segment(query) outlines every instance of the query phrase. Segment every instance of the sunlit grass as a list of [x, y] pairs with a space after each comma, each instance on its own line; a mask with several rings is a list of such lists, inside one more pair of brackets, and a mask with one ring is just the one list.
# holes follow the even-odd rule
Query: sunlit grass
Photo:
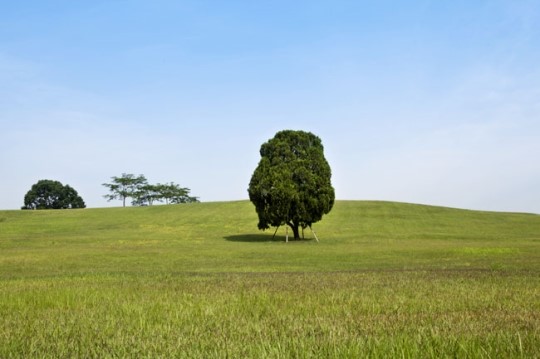
[[333, 212], [314, 227], [321, 241], [317, 243], [306, 230], [307, 240], [285, 244], [283, 228], [273, 240], [272, 233], [257, 232], [255, 212], [248, 201], [139, 208], [92, 209], [65, 211], [0, 211], [0, 358], [9, 357], [327, 357], [540, 357], [540, 215], [491, 213], [382, 202], [338, 202]]

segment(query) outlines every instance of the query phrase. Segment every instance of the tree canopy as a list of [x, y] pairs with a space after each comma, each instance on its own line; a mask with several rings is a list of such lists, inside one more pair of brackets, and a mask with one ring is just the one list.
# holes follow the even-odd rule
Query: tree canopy
[[123, 201], [123, 207], [125, 207], [127, 198], [132, 198], [135, 200], [137, 194], [141, 192], [143, 186], [147, 185], [147, 181], [144, 175], [135, 176], [134, 174], [128, 174], [124, 173], [119, 177], [115, 176], [111, 177], [113, 183], [105, 183], [102, 185], [110, 189], [110, 193], [104, 196], [109, 201], [119, 199]]
[[189, 195], [190, 191], [190, 188], [179, 187], [181, 186], [172, 182], [165, 184], [146, 184], [140, 187], [140, 190], [135, 194], [135, 198], [133, 202], [134, 205], [153, 205], [154, 202], [161, 202], [165, 201], [168, 204], [189, 203], [198, 202], [198, 198]]
[[86, 206], [82, 198], [78, 195], [77, 191], [68, 185], [64, 185], [58, 181], [50, 180], [41, 180], [34, 184], [24, 197], [24, 205], [22, 209], [34, 210], [39, 209], [62, 209], [85, 208]]
[[288, 225], [293, 231], [295, 239], [299, 239], [299, 227], [305, 228], [322, 219], [323, 215], [329, 213], [333, 206], [335, 198], [335, 193], [331, 183], [331, 169], [324, 156], [324, 150], [321, 139], [310, 132], [286, 130], [277, 133], [272, 139], [262, 145], [260, 151], [261, 159], [251, 178], [248, 191], [250, 200], [255, 206], [259, 219], [258, 228], [264, 230], [274, 226]]

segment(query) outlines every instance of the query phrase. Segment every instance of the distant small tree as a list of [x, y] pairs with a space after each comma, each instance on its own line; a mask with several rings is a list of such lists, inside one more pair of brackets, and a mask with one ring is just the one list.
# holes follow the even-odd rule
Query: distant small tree
[[68, 185], [63, 185], [59, 181], [47, 180], [41, 180], [34, 184], [24, 197], [24, 205], [22, 209], [34, 210], [39, 209], [62, 209], [85, 208], [86, 206], [82, 198], [78, 195], [77, 191]]
[[295, 239], [299, 239], [299, 228], [305, 228], [322, 219], [323, 215], [329, 213], [333, 206], [335, 198], [334, 190], [331, 184], [331, 169], [324, 156], [323, 146], [320, 138], [309, 132], [288, 130], [279, 132], [271, 139], [262, 145], [260, 151], [261, 159], [251, 178], [248, 191], [250, 199], [255, 206], [259, 219], [258, 228], [264, 230], [272, 226], [288, 225], [293, 231]]
[[112, 183], [104, 183], [103, 186], [107, 187], [111, 193], [103, 196], [109, 200], [119, 199], [123, 201], [123, 205], [125, 208], [126, 198], [132, 198], [132, 205], [137, 206], [153, 205], [156, 202], [166, 202], [166, 204], [187, 203], [199, 202], [198, 197], [190, 196], [190, 188], [181, 187], [173, 182], [165, 184], [149, 184], [144, 175], [136, 176], [132, 174], [127, 174], [123, 173], [121, 177], [112, 177]]
[[190, 196], [190, 188], [181, 187], [177, 184], [172, 182], [167, 184], [157, 184], [157, 192], [160, 193], [160, 197], [166, 201], [166, 204], [191, 203], [199, 202], [198, 197]]
[[113, 183], [107, 183], [101, 184], [109, 189], [110, 193], [103, 196], [109, 201], [117, 199], [122, 200], [123, 204], [124, 208], [126, 203], [126, 198], [133, 198], [134, 201], [137, 202], [140, 195], [144, 186], [148, 185], [147, 180], [144, 175], [135, 176], [134, 174], [128, 174], [124, 173], [119, 177], [111, 177]]

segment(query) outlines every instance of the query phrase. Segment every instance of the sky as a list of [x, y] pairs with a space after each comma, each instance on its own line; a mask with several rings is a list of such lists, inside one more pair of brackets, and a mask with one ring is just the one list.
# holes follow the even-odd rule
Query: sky
[[444, 1], [335, 0], [261, 1], [162, 0], [88, 1], [48, 0], [0, 1], [0, 209], [19, 209], [29, 188], [40, 179], [53, 179], [75, 188], [89, 207], [121, 206], [121, 201], [107, 202], [102, 184], [123, 173], [144, 174], [151, 183], [176, 182], [204, 201], [247, 200], [247, 186], [258, 162], [260, 145], [284, 129], [311, 131], [322, 139], [338, 200], [386, 200], [485, 210], [540, 213], [540, 0], [466, 0]]

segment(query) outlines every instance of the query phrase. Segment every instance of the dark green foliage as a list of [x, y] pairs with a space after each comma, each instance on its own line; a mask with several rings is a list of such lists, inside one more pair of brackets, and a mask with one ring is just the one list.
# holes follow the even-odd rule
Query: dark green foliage
[[320, 138], [309, 132], [286, 130], [277, 133], [274, 138], [263, 144], [260, 149], [261, 159], [251, 179], [248, 191], [251, 202], [255, 205], [259, 219], [258, 228], [264, 230], [274, 226], [289, 225], [293, 231], [295, 239], [299, 239], [299, 227], [305, 228], [322, 219], [323, 215], [329, 213], [333, 206], [335, 198], [334, 190], [331, 184], [331, 169], [324, 156], [324, 149]]
[[59, 209], [86, 208], [85, 204], [82, 198], [78, 195], [77, 191], [68, 185], [63, 186], [61, 182], [50, 180], [41, 180], [32, 186], [25, 196], [23, 209]]

